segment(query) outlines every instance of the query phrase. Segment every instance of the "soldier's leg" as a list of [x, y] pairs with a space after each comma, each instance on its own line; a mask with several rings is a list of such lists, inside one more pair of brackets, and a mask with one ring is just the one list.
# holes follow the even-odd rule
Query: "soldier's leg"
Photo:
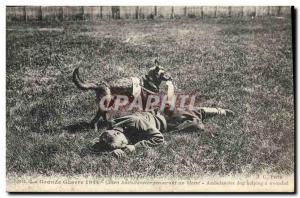
[[191, 130], [195, 130], [204, 131], [205, 128], [203, 122], [199, 119], [194, 119], [192, 120], [187, 120], [183, 122], [177, 126], [176, 126], [172, 132], [179, 131]]

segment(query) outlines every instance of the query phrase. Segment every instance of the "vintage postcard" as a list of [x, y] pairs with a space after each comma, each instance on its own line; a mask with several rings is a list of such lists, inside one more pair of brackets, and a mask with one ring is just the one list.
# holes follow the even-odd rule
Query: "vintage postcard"
[[262, 7], [232, 6], [98, 6], [6, 6], [6, 113], [7, 119], [6, 142], [6, 188], [8, 192], [290, 192], [294, 192], [294, 147], [295, 116], [293, 50], [293, 7], [266, 6]]

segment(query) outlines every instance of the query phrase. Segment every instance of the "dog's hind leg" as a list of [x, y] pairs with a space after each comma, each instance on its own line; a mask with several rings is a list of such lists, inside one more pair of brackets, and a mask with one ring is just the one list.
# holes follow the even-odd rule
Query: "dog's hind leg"
[[94, 128], [97, 133], [98, 130], [98, 125], [99, 121], [102, 116], [102, 112], [99, 108], [96, 114], [90, 123], [93, 128]]
[[[98, 124], [100, 120], [100, 118], [102, 118], [104, 122], [107, 122], [107, 112], [112, 100], [111, 92], [108, 86], [104, 85], [106, 86], [100, 86], [96, 92], [96, 96], [97, 98], [96, 100], [99, 106], [96, 114], [90, 123], [94, 128], [97, 133], [98, 128]], [[103, 99], [105, 100], [102, 100]]]
[[[106, 109], [102, 109], [100, 104], [96, 114], [90, 123], [91, 123], [91, 124], [94, 128], [97, 133], [98, 128], [98, 124], [101, 118], [102, 118], [103, 123], [102, 121], [101, 126], [101, 127], [105, 127], [111, 123], [109, 122], [107, 112], [109, 111]], [[106, 108], [110, 107], [110, 102], [107, 102], [105, 106], [106, 106]]]

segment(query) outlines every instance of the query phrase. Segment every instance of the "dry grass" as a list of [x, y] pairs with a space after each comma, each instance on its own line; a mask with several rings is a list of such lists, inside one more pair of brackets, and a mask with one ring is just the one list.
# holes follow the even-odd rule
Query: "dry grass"
[[[213, 173], [219, 174], [253, 172], [264, 170], [289, 173], [293, 172], [294, 142], [294, 111], [292, 71], [292, 45], [290, 20], [275, 18], [255, 19], [208, 19], [204, 21], [195, 19], [163, 21], [138, 21], [84, 22], [56, 24], [28, 24], [12, 23], [7, 26], [7, 171], [13, 173], [72, 174], [91, 174], [107, 176], [194, 176]], [[96, 154], [89, 151], [90, 142], [98, 135], [91, 129], [85, 128], [74, 130], [63, 128], [85, 121], [90, 121], [94, 113], [94, 92], [80, 92], [71, 81], [72, 70], [78, 66], [82, 67], [82, 74], [86, 80], [104, 79], [108, 80], [120, 76], [134, 76], [144, 74], [150, 65], [151, 60], [158, 56], [162, 64], [172, 75], [179, 92], [198, 93], [199, 105], [225, 107], [235, 111], [239, 115], [233, 119], [222, 120], [215, 118], [206, 123], [207, 130], [215, 132], [219, 135], [213, 138], [205, 133], [197, 133], [165, 134], [166, 144], [157, 148], [141, 150], [123, 160], [118, 160], [104, 153]]]

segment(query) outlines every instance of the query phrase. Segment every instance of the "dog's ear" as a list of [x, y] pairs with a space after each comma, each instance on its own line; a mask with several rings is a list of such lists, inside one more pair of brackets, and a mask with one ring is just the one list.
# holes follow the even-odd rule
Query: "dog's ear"
[[154, 61], [155, 66], [155, 70], [157, 73], [160, 69], [159, 61], [156, 59]]
[[155, 70], [157, 73], [160, 69], [160, 66], [158, 64], [155, 68]]

